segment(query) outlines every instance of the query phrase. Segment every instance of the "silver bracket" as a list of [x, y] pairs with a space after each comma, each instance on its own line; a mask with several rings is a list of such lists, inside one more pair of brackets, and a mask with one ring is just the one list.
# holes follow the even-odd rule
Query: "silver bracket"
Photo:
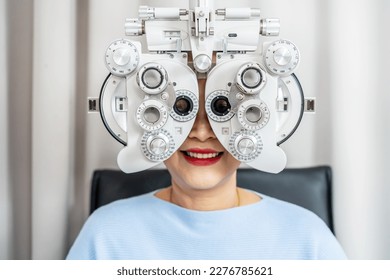
[[127, 112], [128, 108], [127, 107], [127, 97], [116, 97], [115, 99], [116, 111], [119, 112]]
[[176, 42], [176, 45], [177, 53], [181, 53], [182, 49], [182, 39], [180, 38], [178, 38]]
[[313, 97], [309, 98], [305, 98], [304, 103], [304, 112], [307, 113], [315, 113], [316, 109], [315, 102], [316, 104], [315, 100], [317, 100]]
[[288, 99], [287, 97], [283, 97], [282, 100], [277, 100], [277, 111], [280, 112], [287, 112], [288, 110]]
[[88, 100], [88, 112], [91, 113], [95, 113], [100, 112], [100, 109], [99, 98], [95, 98], [95, 97], [93, 98], [89, 97]]

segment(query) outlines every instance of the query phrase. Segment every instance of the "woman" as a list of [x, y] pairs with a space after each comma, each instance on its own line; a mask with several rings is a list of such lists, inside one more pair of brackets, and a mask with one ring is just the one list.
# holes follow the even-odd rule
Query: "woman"
[[[172, 177], [172, 184], [167, 188], [141, 196], [118, 201], [102, 207], [95, 211], [87, 221], [69, 253], [67, 259], [345, 259], [345, 254], [337, 241], [323, 221], [311, 212], [300, 207], [243, 189], [236, 186], [236, 173], [240, 163], [225, 150], [213, 132], [208, 121], [204, 106], [200, 106], [196, 120], [191, 132], [181, 147], [165, 163]], [[200, 104], [204, 104], [205, 80], [199, 80]]]

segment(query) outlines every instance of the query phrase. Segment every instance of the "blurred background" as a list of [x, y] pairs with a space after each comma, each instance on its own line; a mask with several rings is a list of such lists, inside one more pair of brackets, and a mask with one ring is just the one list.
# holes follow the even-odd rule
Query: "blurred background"
[[[103, 61], [104, 50], [113, 40], [124, 36], [124, 22], [126, 17], [138, 17], [138, 5], [188, 7], [187, 1], [81, 0], [0, 0], [0, 259], [63, 259], [88, 215], [90, 183], [93, 170], [100, 168], [117, 168], [116, 157], [122, 146], [111, 137], [103, 125], [98, 114], [87, 114], [87, 97], [99, 97], [100, 88], [108, 73]], [[390, 146], [390, 83], [386, 82], [390, 64], [390, 0], [282, 0], [222, 1], [214, 0], [214, 8], [247, 6], [261, 9], [263, 17], [275, 17], [281, 20], [281, 38], [291, 39], [301, 51], [301, 64], [296, 73], [307, 96], [316, 97], [317, 111], [315, 115], [306, 115], [296, 133], [282, 146], [288, 156], [288, 167], [306, 167], [326, 164], [333, 168], [333, 204], [336, 235], [350, 259], [390, 259], [390, 178], [389, 174]]]

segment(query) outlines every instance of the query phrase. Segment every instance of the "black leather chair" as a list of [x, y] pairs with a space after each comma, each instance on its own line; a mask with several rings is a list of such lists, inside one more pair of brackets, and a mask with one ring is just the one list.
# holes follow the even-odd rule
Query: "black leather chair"
[[[278, 174], [272, 174], [266, 173], [252, 169], [238, 169], [238, 186], [257, 191], [257, 192], [296, 204], [308, 209], [315, 213], [322, 218], [333, 232], [333, 224], [331, 202], [331, 189], [332, 185], [331, 168], [327, 166], [295, 169], [286, 169]], [[97, 170], [93, 173], [90, 211], [92, 212], [99, 207], [106, 204], [119, 199], [138, 195], [168, 186], [170, 183], [170, 176], [167, 170], [148, 170], [136, 173], [126, 174], [117, 170]]]

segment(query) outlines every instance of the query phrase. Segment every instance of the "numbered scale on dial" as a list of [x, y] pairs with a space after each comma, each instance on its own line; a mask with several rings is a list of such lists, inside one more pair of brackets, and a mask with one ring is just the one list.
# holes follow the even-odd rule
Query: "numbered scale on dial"
[[244, 162], [249, 162], [257, 158], [260, 154], [263, 148], [263, 143], [260, 136], [254, 131], [242, 130], [234, 133], [231, 137], [229, 143], [229, 152], [238, 160]]
[[268, 108], [265, 103], [258, 100], [247, 100], [240, 105], [237, 112], [238, 121], [245, 129], [252, 130], [258, 130], [264, 127], [268, 122], [270, 117], [270, 113]]
[[114, 75], [122, 77], [127, 75], [133, 72], [137, 68], [139, 61], [139, 53], [137, 49], [134, 44], [130, 41], [125, 39], [119, 39], [110, 44], [106, 51], [105, 56], [105, 60], [106, 66], [110, 72]]
[[169, 132], [163, 129], [159, 130], [145, 132], [142, 137], [141, 142], [141, 148], [146, 158], [152, 161], [162, 161], [168, 159], [172, 155], [175, 150], [175, 143], [173, 138]]
[[295, 45], [291, 42], [287, 40], [279, 40], [272, 43], [266, 50], [264, 56], [265, 63], [268, 69], [273, 73], [277, 75], [286, 76], [292, 74], [297, 67], [299, 63], [300, 56], [299, 51]]

